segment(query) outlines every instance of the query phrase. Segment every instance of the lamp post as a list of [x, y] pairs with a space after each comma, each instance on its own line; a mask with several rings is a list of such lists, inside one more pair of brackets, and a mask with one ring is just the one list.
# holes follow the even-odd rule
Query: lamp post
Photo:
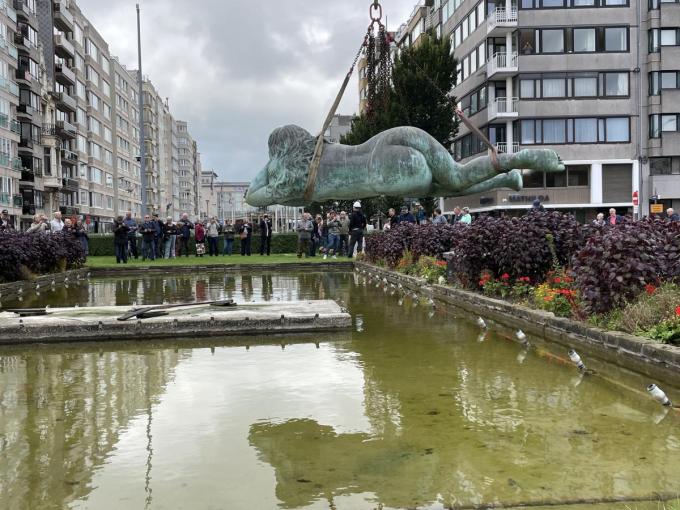
[[143, 96], [143, 84], [142, 61], [141, 42], [140, 11], [139, 4], [136, 4], [137, 20], [138, 54], [138, 98], [139, 120], [139, 134], [140, 156], [140, 168], [142, 195], [141, 194], [142, 216], [148, 212], [147, 197], [147, 186], [146, 163], [144, 125]]

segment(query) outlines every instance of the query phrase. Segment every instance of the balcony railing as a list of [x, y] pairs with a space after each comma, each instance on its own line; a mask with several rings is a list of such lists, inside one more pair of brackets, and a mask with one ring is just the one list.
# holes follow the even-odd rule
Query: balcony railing
[[73, 27], [74, 21], [73, 16], [68, 10], [66, 6], [62, 0], [55, 0], [53, 4], [54, 22], [58, 29], [68, 32], [73, 31]]
[[489, 34], [497, 28], [505, 28], [503, 27], [511, 28], [516, 27], [518, 23], [518, 11], [516, 6], [511, 7], [513, 8], [508, 9], [501, 7], [495, 9], [487, 18], [487, 34]]
[[15, 23], [17, 22], [17, 16], [16, 12], [13, 7], [8, 4], [12, 3], [11, 0], [3, 0], [0, 4], [0, 11], [4, 12], [10, 19], [12, 21]]
[[518, 56], [516, 52], [513, 52], [509, 54], [505, 52], [500, 52], [494, 54], [488, 62], [487, 67], [487, 76], [490, 77], [495, 74], [500, 73], [514, 73], [518, 72]]
[[55, 99], [57, 106], [63, 109], [65, 108], [72, 112], [76, 111], [77, 104], [76, 100], [64, 92], [60, 92], [54, 93], [53, 91], [52, 95]]
[[1, 166], [10, 167], [12, 162], [12, 158], [10, 154], [2, 152], [0, 152], [0, 164]]
[[489, 104], [489, 119], [500, 117], [504, 117], [506, 118], [518, 116], [518, 107], [519, 99], [515, 97], [511, 98], [503, 97], [499, 97]]
[[0, 78], [0, 88], [18, 97], [19, 95], [19, 88], [17, 84], [12, 81], [11, 81], [6, 78]]
[[60, 57], [65, 58], [74, 58], [75, 52], [73, 44], [68, 40], [64, 34], [58, 34], [54, 36], [55, 51]]
[[15, 170], [19, 170], [19, 171], [23, 169], [23, 163], [20, 157], [14, 157], [12, 161], [12, 168]]
[[33, 16], [35, 15], [35, 12], [30, 8], [28, 3], [24, 0], [14, 0], [14, 8], [17, 14], [24, 16], [24, 17]]
[[506, 142], [500, 142], [495, 144], [496, 149], [498, 153], [514, 154], [520, 151], [519, 143], [516, 142], [509, 144]]
[[70, 190], [78, 190], [79, 188], [79, 182], [77, 179], [67, 178], [63, 178], [62, 183], [63, 181], [63, 187]]
[[65, 63], [56, 63], [55, 66], [56, 78], [61, 82], [71, 86], [75, 84], [75, 74], [73, 70], [68, 67]]
[[11, 195], [8, 193], [0, 193], [0, 205], [2, 205], [9, 206], [11, 202]]
[[75, 152], [71, 151], [67, 149], [61, 149], [61, 157], [62, 163], [75, 164], [78, 162], [78, 154]]

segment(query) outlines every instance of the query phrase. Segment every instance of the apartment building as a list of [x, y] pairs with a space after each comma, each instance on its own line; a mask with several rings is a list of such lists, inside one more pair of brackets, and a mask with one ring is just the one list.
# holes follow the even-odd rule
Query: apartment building
[[18, 52], [14, 42], [14, 35], [17, 30], [17, 14], [9, 0], [1, 0], [0, 5], [0, 209], [7, 209], [11, 217], [17, 218], [22, 215], [23, 203], [21, 192], [22, 167], [21, 160], [18, 156], [18, 146], [20, 139], [20, 125], [17, 119], [17, 113], [19, 102], [19, 89], [15, 80], [18, 67]]
[[[0, 209], [8, 209], [16, 227], [26, 228], [35, 214], [48, 214], [60, 209], [64, 216], [82, 220], [94, 230], [100, 232], [109, 231], [115, 216], [131, 210], [138, 216], [142, 215], [139, 132], [138, 72], [128, 69], [111, 54], [107, 43], [73, 0], [0, 0]], [[180, 205], [180, 173], [184, 172], [182, 185], [189, 191], [185, 204], [195, 215], [198, 201], [200, 158], [195, 141], [189, 135], [183, 122], [183, 134], [170, 114], [166, 99], [162, 100], [151, 81], [144, 79], [144, 89], [146, 166], [148, 183], [147, 198], [149, 211], [165, 214], [169, 204]], [[189, 168], [180, 169], [180, 140], [190, 163]]]
[[200, 174], [200, 154], [198, 153], [196, 143], [191, 136], [188, 130], [188, 126], [186, 121], [176, 120], [177, 130], [178, 157], [179, 173], [179, 204], [180, 211], [188, 213], [190, 215], [198, 215], [198, 209]]
[[[417, 44], [420, 34], [431, 28], [450, 40], [459, 65], [454, 93], [463, 112], [481, 129], [500, 152], [515, 153], [524, 148], [553, 148], [567, 164], [567, 173], [556, 175], [524, 170], [525, 189], [520, 192], [500, 190], [444, 201], [446, 211], [456, 205], [467, 205], [474, 211], [501, 211], [520, 213], [539, 197], [546, 207], [574, 212], [583, 221], [612, 206], [623, 212], [633, 212], [633, 191], [640, 193], [640, 215], [648, 214], [650, 197], [660, 194], [664, 205], [673, 205], [680, 195], [680, 122], [678, 115], [680, 76], [680, 6], [677, 0], [635, 2], [627, 0], [520, 0], [518, 5], [510, 0], [433, 0], [418, 6], [408, 23], [403, 25], [396, 38], [399, 45]], [[462, 125], [452, 150], [457, 160], [465, 162], [486, 152], [485, 146]]]

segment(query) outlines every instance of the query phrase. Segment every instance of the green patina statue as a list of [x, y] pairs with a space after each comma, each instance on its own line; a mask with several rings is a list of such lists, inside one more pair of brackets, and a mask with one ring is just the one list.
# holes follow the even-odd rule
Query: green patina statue
[[564, 172], [565, 166], [555, 151], [547, 149], [522, 150], [514, 154], [498, 154], [498, 170], [489, 157], [479, 157], [464, 165], [457, 163], [446, 149], [425, 131], [414, 127], [397, 127], [382, 132], [361, 145], [353, 146], [325, 142], [311, 201], [306, 201], [303, 197], [316, 140], [309, 132], [294, 124], [276, 129], [269, 137], [269, 161], [252, 182], [246, 196], [246, 201], [252, 206], [266, 206], [275, 204], [301, 206], [313, 202], [374, 197], [380, 195], [409, 197], [441, 196], [446, 197], [467, 195], [499, 188], [509, 188], [519, 191], [522, 187], [521, 172], [513, 169], [532, 169], [550, 172]]

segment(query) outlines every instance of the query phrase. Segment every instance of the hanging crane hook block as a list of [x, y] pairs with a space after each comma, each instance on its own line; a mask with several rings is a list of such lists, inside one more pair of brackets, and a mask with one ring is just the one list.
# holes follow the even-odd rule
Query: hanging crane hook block
[[[369, 9], [369, 13], [370, 17], [373, 22], [380, 22], [382, 18], [383, 13], [381, 4], [376, 0], [371, 6]], [[374, 17], [374, 11], [378, 11], [378, 15]]]

